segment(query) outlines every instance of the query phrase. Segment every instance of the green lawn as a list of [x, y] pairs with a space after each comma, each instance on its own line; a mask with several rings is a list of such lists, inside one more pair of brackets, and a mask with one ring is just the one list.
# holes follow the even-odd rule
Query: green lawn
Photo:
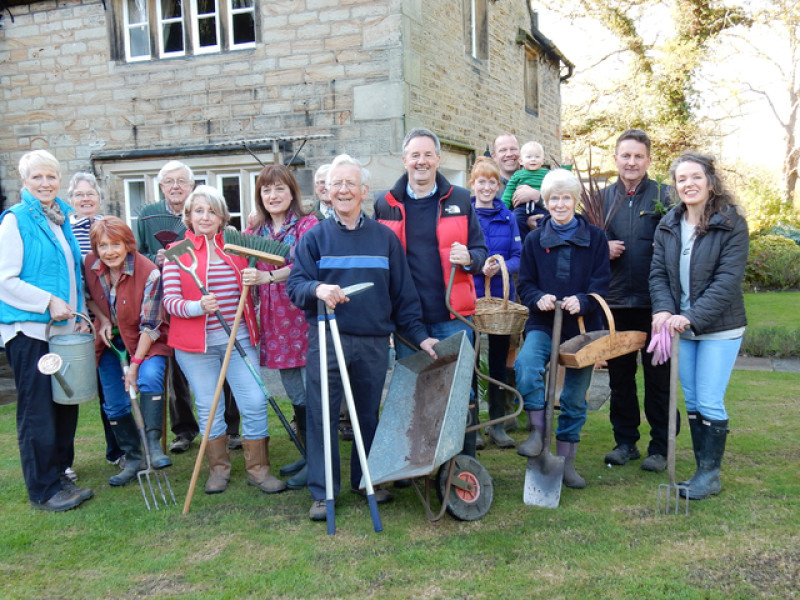
[[[564, 490], [558, 510], [529, 507], [522, 502], [525, 462], [512, 451], [485, 450], [478, 456], [494, 479], [496, 501], [482, 521], [458, 522], [448, 516], [430, 524], [412, 489], [397, 491], [395, 502], [381, 507], [384, 532], [375, 534], [364, 501], [344, 492], [337, 505], [337, 535], [326, 536], [324, 524], [307, 520], [310, 498], [305, 490], [268, 496], [246, 485], [241, 450], [233, 454], [233, 478], [228, 492], [210, 497], [202, 493], [203, 474], [189, 515], [180, 515], [197, 448], [177, 457], [168, 472], [180, 505], [147, 513], [137, 485], [111, 489], [105, 481], [115, 471], [103, 460], [103, 443], [97, 404], [82, 405], [75, 464], [81, 485], [93, 487], [96, 496], [80, 509], [61, 514], [44, 514], [28, 507], [16, 446], [14, 405], [0, 406], [0, 599], [211, 598], [392, 598], [705, 599], [800, 598], [800, 437], [797, 433], [800, 410], [800, 374], [735, 372], [728, 396], [732, 430], [723, 468], [723, 494], [712, 499], [691, 504], [689, 517], [656, 515], [657, 486], [668, 478], [640, 470], [637, 462], [611, 469], [601, 459], [613, 444], [606, 407], [589, 415], [576, 465], [590, 483], [585, 490]], [[272, 416], [274, 466], [296, 459], [296, 453]], [[694, 460], [686, 431], [678, 439], [678, 477], [691, 475]]]
[[763, 292], [759, 293], [748, 293], [744, 296], [749, 326], [766, 327], [772, 326], [783, 328], [792, 328], [796, 329], [800, 327], [800, 292]]

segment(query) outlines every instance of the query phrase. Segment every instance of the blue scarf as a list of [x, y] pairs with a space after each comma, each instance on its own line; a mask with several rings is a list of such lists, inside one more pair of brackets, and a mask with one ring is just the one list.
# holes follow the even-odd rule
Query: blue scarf
[[551, 220], [550, 223], [553, 229], [563, 241], [567, 241], [572, 237], [579, 227], [579, 222], [574, 216], [568, 224], [560, 225]]

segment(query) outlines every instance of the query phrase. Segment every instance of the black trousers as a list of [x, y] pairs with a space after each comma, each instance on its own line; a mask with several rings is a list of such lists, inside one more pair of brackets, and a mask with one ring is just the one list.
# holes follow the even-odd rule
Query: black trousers
[[78, 417], [78, 406], [56, 404], [52, 399], [51, 377], [38, 372], [37, 365], [39, 358], [48, 352], [48, 343], [19, 333], [6, 344], [6, 353], [13, 372], [17, 391], [17, 431], [22, 471], [31, 502], [44, 503], [61, 489], [60, 475], [72, 464], [74, 457], [74, 440]]
[[[666, 456], [667, 450], [670, 362], [654, 367], [651, 362], [652, 354], [645, 352], [650, 342], [651, 314], [650, 309], [612, 309], [616, 329], [642, 331], [647, 333], [645, 347], [641, 352], [641, 359], [644, 377], [644, 412], [650, 427], [650, 441], [647, 455], [656, 454]], [[610, 418], [616, 443], [632, 446], [641, 438], [638, 429], [641, 422], [639, 402], [637, 394], [636, 377], [638, 351], [608, 361], [609, 380], [611, 392], [610, 401]], [[678, 418], [677, 432], [680, 428], [680, 422]]]

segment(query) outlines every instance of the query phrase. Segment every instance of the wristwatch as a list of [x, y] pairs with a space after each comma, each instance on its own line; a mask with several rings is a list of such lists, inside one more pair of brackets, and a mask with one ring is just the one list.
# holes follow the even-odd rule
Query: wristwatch
[[268, 274], [268, 279], [270, 284], [275, 283], [275, 279], [274, 275], [272, 271], [269, 271]]

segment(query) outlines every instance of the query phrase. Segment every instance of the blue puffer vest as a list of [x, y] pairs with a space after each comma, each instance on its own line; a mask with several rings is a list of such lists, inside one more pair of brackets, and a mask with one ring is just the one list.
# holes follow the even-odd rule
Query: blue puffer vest
[[[0, 223], [9, 212], [15, 215], [24, 248], [24, 256], [20, 279], [52, 294], [68, 302], [70, 293], [67, 271], [67, 262], [60, 243], [48, 224], [40, 202], [28, 191], [23, 189], [20, 202], [2, 213]], [[4, 323], [27, 322], [50, 322], [49, 310], [39, 313], [24, 310], [0, 301], [0, 322]], [[81, 276], [81, 255], [78, 243], [72, 232], [68, 217], [61, 228], [71, 249], [75, 266], [75, 278], [77, 293], [78, 313], [82, 309]], [[74, 209], [57, 197], [56, 202], [64, 214], [68, 215]]]

